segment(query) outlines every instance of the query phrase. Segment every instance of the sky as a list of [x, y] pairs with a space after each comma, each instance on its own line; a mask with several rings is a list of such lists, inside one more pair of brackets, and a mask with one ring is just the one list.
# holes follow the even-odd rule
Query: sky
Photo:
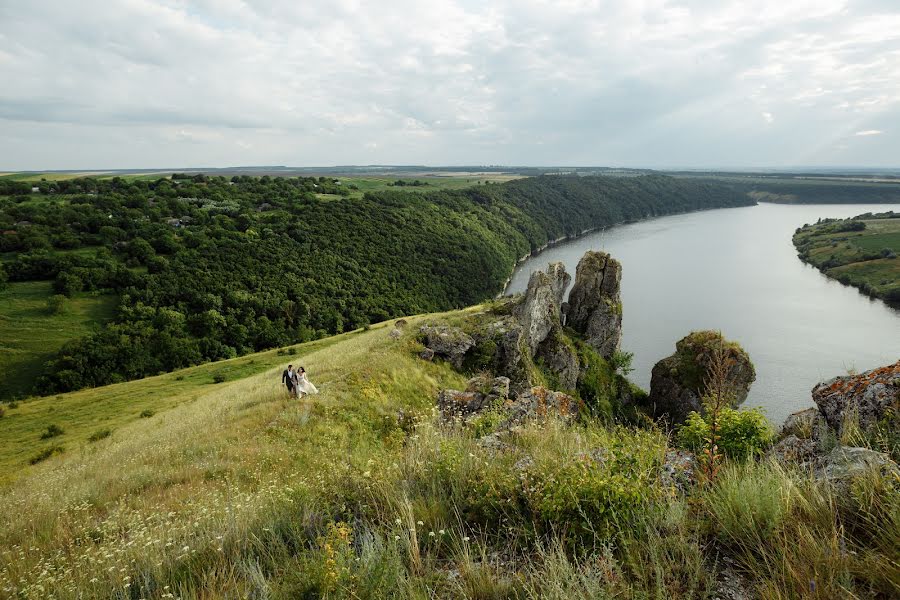
[[760, 168], [802, 166], [900, 167], [900, 0], [551, 0], [468, 1], [170, 0], [0, 0], [0, 170], [205, 167], [249, 165], [327, 166], [355, 164], [605, 166], [668, 168]]

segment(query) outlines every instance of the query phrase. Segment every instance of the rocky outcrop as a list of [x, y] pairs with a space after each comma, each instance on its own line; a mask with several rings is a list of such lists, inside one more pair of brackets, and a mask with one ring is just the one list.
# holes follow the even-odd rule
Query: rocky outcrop
[[783, 464], [795, 463], [803, 467], [811, 464], [816, 457], [818, 448], [815, 441], [810, 438], [803, 438], [791, 433], [782, 439], [771, 448], [768, 453], [770, 457]]
[[510, 382], [508, 378], [502, 377], [495, 378], [479, 377], [468, 381], [466, 392], [447, 389], [439, 391], [437, 402], [441, 415], [442, 421], [446, 424], [466, 423], [486, 410], [495, 409], [502, 410], [506, 416], [497, 428], [500, 432], [532, 419], [559, 418], [572, 422], [578, 415], [580, 408], [576, 399], [564, 393], [550, 390], [540, 386], [533, 387], [510, 398]]
[[847, 419], [856, 419], [860, 428], [864, 431], [869, 429], [887, 417], [889, 412], [900, 415], [900, 361], [891, 365], [872, 370], [856, 375], [837, 377], [815, 386], [812, 391], [812, 398], [824, 418], [830, 427], [840, 434]]
[[466, 352], [475, 345], [475, 340], [469, 335], [457, 327], [450, 327], [445, 325], [435, 326], [425, 325], [420, 330], [423, 336], [425, 347], [433, 351], [433, 355], [443, 358], [457, 368], [461, 368]]
[[717, 354], [721, 354], [726, 364], [726, 381], [731, 405], [736, 406], [745, 400], [755, 376], [755, 370], [746, 352], [736, 343], [725, 340], [720, 333], [712, 331], [701, 331], [692, 333], [676, 343], [676, 353], [659, 361], [652, 369], [650, 394], [647, 400], [647, 407], [654, 417], [666, 417], [673, 423], [683, 423], [692, 410], [703, 414], [704, 410], [702, 399]]
[[622, 330], [622, 310], [620, 294], [621, 264], [604, 252], [588, 251], [580, 260], [576, 270], [575, 283], [569, 296], [565, 319], [567, 325], [582, 335], [588, 343], [604, 358], [609, 358], [620, 346]]

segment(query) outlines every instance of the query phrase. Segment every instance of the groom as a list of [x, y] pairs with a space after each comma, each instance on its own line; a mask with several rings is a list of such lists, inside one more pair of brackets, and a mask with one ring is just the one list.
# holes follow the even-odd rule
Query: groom
[[290, 394], [294, 394], [294, 375], [292, 365], [288, 365], [287, 369], [283, 371], [282, 376], [282, 383], [286, 385], [287, 389]]

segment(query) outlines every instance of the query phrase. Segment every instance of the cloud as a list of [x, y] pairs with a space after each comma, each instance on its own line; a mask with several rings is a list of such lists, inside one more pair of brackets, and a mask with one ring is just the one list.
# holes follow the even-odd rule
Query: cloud
[[858, 131], [853, 135], [858, 136], [867, 136], [880, 135], [885, 132], [879, 130], [860, 130], [862, 131]]
[[352, 1], [232, 0], [152, 0], [56, 2], [37, 0], [27, 3], [0, 3], [0, 169], [94, 168], [253, 164], [429, 163], [434, 164], [608, 164], [642, 166], [776, 166], [782, 164], [877, 164], [900, 155], [900, 140], [884, 134], [876, 142], [840, 150], [839, 141], [856, 132], [885, 131], [900, 118], [900, 11], [894, 2], [834, 0], [757, 1], [645, 0], [639, 3], [598, 0], [395, 1], [377, 6]]

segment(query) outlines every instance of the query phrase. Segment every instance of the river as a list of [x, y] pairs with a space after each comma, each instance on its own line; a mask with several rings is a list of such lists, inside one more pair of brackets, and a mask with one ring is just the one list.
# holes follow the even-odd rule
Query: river
[[623, 350], [634, 353], [632, 380], [648, 390], [652, 365], [673, 352], [675, 342], [694, 329], [716, 329], [742, 344], [756, 367], [757, 376], [744, 407], [761, 406], [772, 421], [779, 425], [788, 414], [813, 405], [810, 390], [816, 383], [853, 370], [861, 371], [895, 362], [900, 356], [900, 312], [826, 277], [799, 260], [790, 238], [797, 227], [827, 217], [845, 218], [867, 212], [900, 211], [900, 205], [764, 205], [707, 211], [657, 218], [595, 232], [550, 248], [518, 265], [506, 293], [524, 292], [531, 272], [555, 261], [563, 262], [573, 278], [578, 260], [588, 250], [604, 250], [622, 262]]

